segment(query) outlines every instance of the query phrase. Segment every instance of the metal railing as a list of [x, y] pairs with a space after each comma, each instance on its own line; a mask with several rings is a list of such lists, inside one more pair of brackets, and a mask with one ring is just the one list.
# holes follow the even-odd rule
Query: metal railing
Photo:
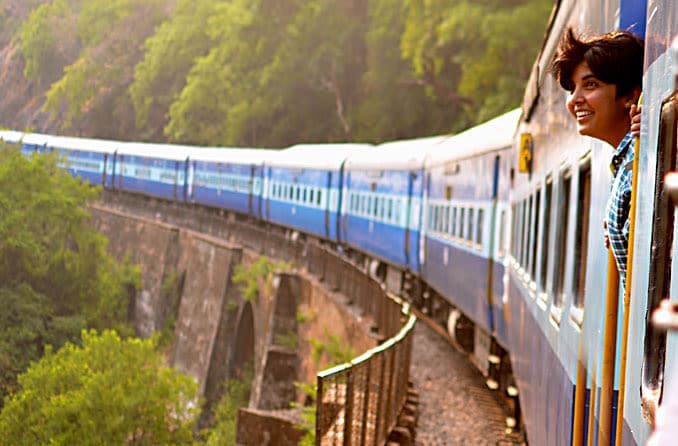
[[317, 245], [308, 245], [307, 259], [309, 272], [318, 277], [333, 289], [342, 293], [361, 309], [364, 316], [372, 318], [376, 329], [382, 337], [389, 340], [349, 362], [321, 372], [317, 376], [316, 420], [316, 445], [384, 445], [392, 429], [396, 426], [399, 415], [407, 400], [413, 333], [416, 317], [410, 313], [408, 304], [385, 291], [379, 283], [357, 267], [337, 254]]

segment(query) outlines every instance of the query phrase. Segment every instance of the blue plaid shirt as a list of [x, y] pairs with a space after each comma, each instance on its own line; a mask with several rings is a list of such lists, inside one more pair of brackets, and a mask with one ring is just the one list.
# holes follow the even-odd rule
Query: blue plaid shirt
[[607, 232], [613, 254], [615, 258], [622, 282], [624, 285], [627, 269], [628, 247], [628, 240], [630, 225], [629, 215], [631, 198], [634, 151], [634, 138], [629, 132], [622, 140], [614, 153], [610, 166], [614, 178], [606, 209], [607, 221]]

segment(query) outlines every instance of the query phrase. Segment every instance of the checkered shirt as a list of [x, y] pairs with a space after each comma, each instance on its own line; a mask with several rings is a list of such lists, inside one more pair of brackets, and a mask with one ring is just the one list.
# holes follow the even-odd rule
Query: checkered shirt
[[628, 252], [628, 241], [630, 225], [629, 215], [631, 198], [634, 151], [634, 137], [629, 133], [622, 139], [613, 156], [610, 167], [614, 177], [606, 208], [607, 224], [607, 232], [613, 254], [615, 258], [623, 285], [626, 277]]

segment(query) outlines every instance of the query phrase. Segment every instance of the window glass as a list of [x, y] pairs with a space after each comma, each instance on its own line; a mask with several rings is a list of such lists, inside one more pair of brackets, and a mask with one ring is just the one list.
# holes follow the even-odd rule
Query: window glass
[[558, 225], [556, 239], [556, 250], [554, 260], [554, 278], [555, 280], [553, 289], [554, 293], [553, 302], [556, 307], [560, 307], [563, 301], [566, 266], [567, 246], [567, 238], [569, 218], [569, 208], [572, 173], [569, 169], [561, 175], [561, 189], [558, 198]]
[[474, 222], [475, 224], [474, 217], [475, 217], [473, 208], [469, 208], [468, 211], [468, 225], [467, 229], [466, 238], [467, 242], [472, 243], [474, 234]]
[[531, 251], [532, 233], [532, 215], [533, 203], [534, 199], [531, 194], [526, 201], [526, 218], [525, 223], [523, 229], [525, 233], [524, 238], [524, 250], [523, 248], [524, 255], [523, 264], [528, 271], [531, 261], [532, 263], [531, 257], [532, 249]]
[[483, 209], [478, 209], [477, 213], [478, 215], [478, 219], [476, 229], [476, 243], [478, 248], [481, 248], [483, 243], [482, 237], [483, 233]]
[[533, 240], [532, 243], [531, 257], [530, 268], [530, 277], [536, 282], [536, 266], [538, 262], [537, 255], [538, 244], [537, 240], [538, 230], [540, 222], [541, 214], [541, 188], [537, 188], [535, 193], [534, 206], [534, 217], [532, 221], [531, 230]]
[[458, 207], [454, 206], [452, 207], [451, 216], [450, 229], [449, 233], [453, 236], [451, 237], [456, 237], [456, 233], [457, 221], [456, 222], [457, 216], [457, 208]]
[[457, 236], [462, 240], [465, 236], [465, 224], [466, 226], [465, 213], [466, 209], [462, 207], [462, 208], [459, 209], [460, 216], [459, 223], [458, 232]]
[[506, 220], [506, 210], [501, 210], [499, 222], [499, 226], [498, 255], [502, 258], [505, 254], [505, 242]]
[[541, 239], [542, 243], [541, 255], [540, 276], [540, 290], [546, 293], [547, 277], [548, 254], [550, 251], [549, 241], [550, 239], [550, 226], [552, 205], [553, 183], [552, 177], [549, 175], [546, 179], [544, 208], [544, 223], [542, 227]]
[[441, 231], [447, 234], [449, 230], [450, 211], [450, 207], [448, 203], [447, 205], [444, 206], [443, 226]]
[[586, 263], [588, 247], [589, 210], [590, 203], [591, 181], [591, 162], [589, 157], [580, 167], [578, 182], [577, 213], [577, 224], [575, 228], [575, 248], [573, 282], [573, 287], [574, 305], [583, 309], [584, 303], [584, 294], [586, 274]]

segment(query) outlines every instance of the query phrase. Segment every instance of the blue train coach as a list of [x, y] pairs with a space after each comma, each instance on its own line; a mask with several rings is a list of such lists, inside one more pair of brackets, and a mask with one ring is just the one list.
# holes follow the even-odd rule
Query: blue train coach
[[361, 144], [325, 144], [321, 145], [303, 144], [283, 150], [265, 162], [266, 174], [266, 185], [264, 190], [265, 212], [266, 220], [328, 240], [339, 241], [338, 222], [342, 196], [344, 164], [347, 158], [353, 154], [366, 152], [370, 146]]

